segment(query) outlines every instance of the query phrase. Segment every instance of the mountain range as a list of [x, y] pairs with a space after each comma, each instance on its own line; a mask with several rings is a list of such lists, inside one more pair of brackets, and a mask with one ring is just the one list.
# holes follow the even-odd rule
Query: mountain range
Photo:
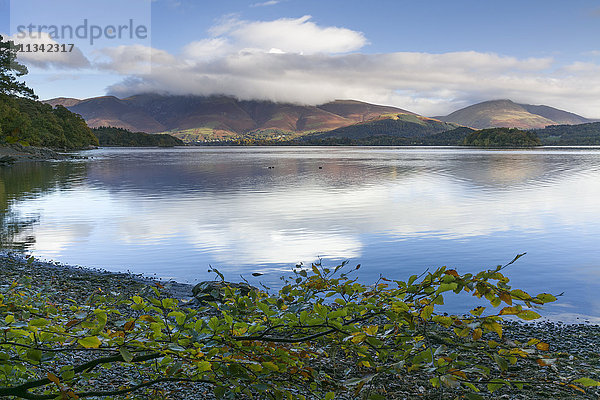
[[53, 106], [62, 105], [83, 117], [90, 127], [109, 126], [150, 133], [167, 132], [189, 141], [229, 137], [267, 132], [287, 134], [326, 131], [370, 120], [385, 114], [399, 114], [414, 115], [413, 113], [394, 107], [376, 105], [350, 100], [340, 100], [317, 106], [310, 106], [276, 103], [265, 101], [240, 101], [230, 97], [220, 96], [201, 97], [197, 96], [169, 96], [146, 94], [121, 99], [111, 96], [107, 96], [81, 100], [69, 98], [58, 98], [45, 101]]
[[224, 96], [173, 96], [154, 94], [143, 94], [120, 99], [111, 95], [87, 99], [57, 98], [44, 101], [52, 106], [63, 105], [71, 111], [81, 115], [90, 127], [110, 126], [127, 129], [134, 132], [169, 133], [187, 142], [208, 141], [248, 137], [259, 138], [292, 138], [312, 134], [322, 137], [347, 137], [357, 139], [372, 134], [411, 137], [437, 134], [463, 126], [479, 129], [493, 127], [514, 127], [524, 129], [539, 129], [550, 125], [581, 124], [593, 121], [572, 113], [543, 105], [518, 104], [508, 100], [493, 100], [473, 105], [444, 116], [428, 118], [403, 109], [351, 100], [339, 100], [316, 106], [279, 103], [252, 100], [246, 101]]

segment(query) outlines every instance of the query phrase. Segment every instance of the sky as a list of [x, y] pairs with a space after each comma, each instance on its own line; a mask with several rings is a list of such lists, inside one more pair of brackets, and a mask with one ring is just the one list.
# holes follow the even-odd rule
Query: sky
[[[18, 59], [31, 71], [24, 79], [42, 99], [61, 97], [85, 98], [106, 95], [121, 97], [142, 93], [188, 94], [199, 95], [225, 94], [242, 99], [256, 99], [305, 104], [319, 104], [336, 99], [353, 99], [394, 106], [429, 116], [442, 115], [481, 101], [507, 98], [520, 103], [544, 104], [571, 111], [590, 118], [600, 118], [600, 3], [596, 1], [430, 0], [415, 1], [301, 0], [229, 0], [225, 1], [159, 0], [0, 0], [0, 33], [24, 44], [74, 44], [72, 52], [21, 52]], [[102, 36], [90, 43], [91, 29], [85, 38], [64, 37], [43, 28], [41, 34], [20, 36], [19, 26], [81, 26], [84, 20], [102, 30]], [[142, 27], [142, 35], [113, 38], [111, 28], [131, 22], [131, 28]]]

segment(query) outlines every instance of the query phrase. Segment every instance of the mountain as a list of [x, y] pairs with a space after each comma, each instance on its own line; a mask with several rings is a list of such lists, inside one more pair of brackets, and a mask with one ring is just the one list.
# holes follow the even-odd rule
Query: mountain
[[478, 129], [482, 129], [494, 127], [503, 127], [525, 129], [534, 129], [543, 128], [549, 125], [566, 124], [578, 124], [587, 123], [592, 121], [578, 115], [551, 107], [542, 105], [532, 105], [515, 103], [510, 100], [494, 100], [480, 103], [458, 110], [446, 116], [434, 117], [442, 121], [450, 122]]
[[69, 107], [75, 106], [77, 104], [81, 102], [81, 100], [73, 98], [68, 98], [62, 97], [49, 100], [47, 100], [42, 102], [51, 105], [52, 107], [56, 107], [57, 105], [61, 105], [68, 108]]
[[[107, 126], [122, 128], [132, 131], [140, 131], [148, 133], [154, 133], [166, 130], [165, 126], [158, 122], [147, 112], [126, 99], [122, 100], [112, 96], [105, 96], [90, 99], [82, 100], [71, 106], [65, 105], [69, 110], [82, 116], [91, 128]], [[56, 99], [45, 102], [52, 104]]]
[[321, 109], [344, 117], [359, 122], [363, 122], [381, 116], [381, 115], [398, 113], [415, 115], [417, 115], [409, 111], [399, 109], [394, 107], [375, 105], [353, 100], [336, 100], [336, 101], [324, 104], [318, 107]]
[[272, 137], [277, 135], [292, 136], [309, 132], [327, 131], [372, 119], [384, 114], [399, 114], [416, 115], [408, 111], [397, 108], [377, 105], [349, 100], [339, 100], [317, 106], [310, 106], [276, 103], [265, 101], [241, 101], [231, 97], [221, 96], [171, 96], [152, 94], [144, 94], [121, 99], [111, 96], [107, 96], [81, 100], [65, 98], [52, 99], [45, 102], [54, 106], [60, 104], [83, 117], [90, 127], [108, 126], [150, 133], [166, 132], [189, 142], [198, 140], [234, 138], [247, 135]]

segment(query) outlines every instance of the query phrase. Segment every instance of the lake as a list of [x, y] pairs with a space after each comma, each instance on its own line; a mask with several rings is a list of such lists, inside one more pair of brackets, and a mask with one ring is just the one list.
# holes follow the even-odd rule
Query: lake
[[[360, 280], [371, 283], [381, 275], [398, 280], [443, 265], [471, 272], [509, 262], [518, 252], [528, 254], [506, 270], [514, 286], [537, 292], [564, 293], [557, 303], [545, 307], [542, 315], [562, 321], [600, 321], [600, 166], [600, 148], [549, 148], [529, 150], [486, 150], [455, 148], [291, 147], [198, 147], [165, 149], [100, 149], [82, 153], [91, 159], [68, 162], [24, 163], [0, 170], [0, 210], [2, 246], [60, 262], [137, 273], [191, 283], [215, 277], [207, 271], [210, 265], [218, 269], [230, 280], [239, 280], [240, 273], [252, 283], [277, 287], [280, 277], [301, 261], [306, 265], [320, 258], [330, 266], [345, 260], [361, 265]], [[262, 277], [251, 277], [254, 272], [264, 273]]]

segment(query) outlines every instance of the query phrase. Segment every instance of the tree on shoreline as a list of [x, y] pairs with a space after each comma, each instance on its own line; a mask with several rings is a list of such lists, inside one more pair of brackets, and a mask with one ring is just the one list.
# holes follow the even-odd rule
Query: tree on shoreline
[[21, 82], [17, 79], [29, 73], [27, 67], [17, 62], [17, 53], [15, 45], [13, 41], [5, 41], [3, 37], [0, 34], [0, 94], [10, 96], [18, 96], [33, 99], [37, 99], [37, 97], [32, 89], [26, 86], [25, 82]]
[[[243, 290], [238, 286], [223, 284], [223, 290], [214, 294], [220, 301], [187, 306], [162, 294], [160, 284], [128, 299], [112, 298], [109, 290], [91, 294], [86, 302], [78, 303], [60, 294], [50, 295], [43, 282], [16, 282], [0, 290], [0, 395], [26, 399], [68, 399], [124, 396], [169, 382], [204, 384], [210, 386], [218, 399], [234, 399], [243, 396], [274, 399], [333, 399], [338, 394], [351, 394], [352, 398], [375, 400], [387, 398], [378, 389], [383, 379], [395, 380], [402, 376], [424, 377], [442, 396], [464, 396], [468, 399], [482, 399], [481, 393], [492, 393], [503, 387], [522, 388], [527, 385], [547, 386], [554, 385], [569, 391], [600, 385], [593, 379], [557, 378], [536, 381], [511, 373], [519, 364], [528, 363], [542, 367], [553, 365], [557, 361], [547, 356], [548, 344], [533, 339], [525, 343], [502, 340], [502, 318], [510, 314], [526, 321], [538, 318], [535, 307], [556, 300], [551, 294], [532, 295], [509, 286], [502, 270], [512, 263], [479, 273], [461, 275], [455, 270], [444, 267], [399, 282], [382, 278], [373, 285], [360, 284], [355, 276], [360, 265], [348, 271], [345, 263], [334, 268], [327, 268], [318, 263], [308, 268], [296, 268], [275, 297], [257, 289]], [[496, 312], [479, 305], [463, 316], [440, 314], [435, 309], [451, 293], [467, 293], [500, 309]], [[117, 372], [108, 377], [100, 371], [104, 367]], [[334, 365], [344, 359], [341, 371]]]

